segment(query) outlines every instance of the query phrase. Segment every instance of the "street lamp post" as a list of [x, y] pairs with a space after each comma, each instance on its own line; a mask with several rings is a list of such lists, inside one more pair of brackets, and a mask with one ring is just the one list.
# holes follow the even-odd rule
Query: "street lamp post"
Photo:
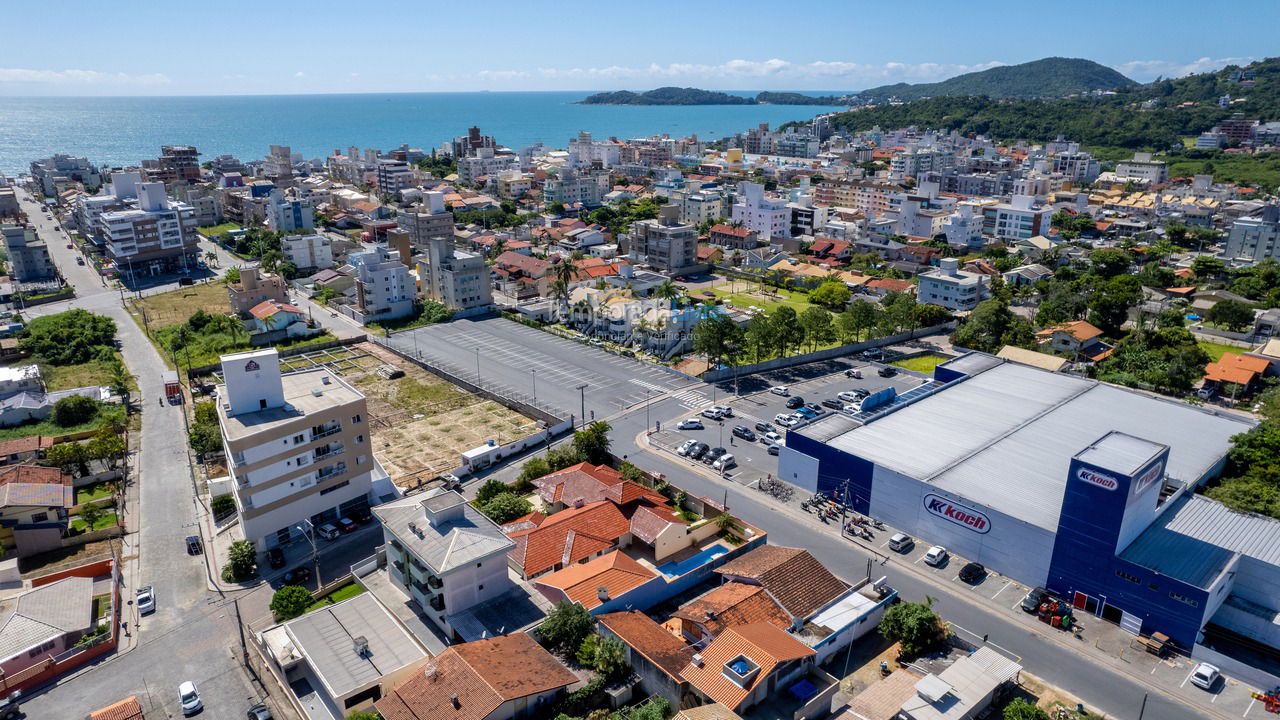
[[476, 382], [477, 388], [479, 388], [481, 379], [480, 372], [480, 349], [477, 345], [475, 348], [476, 358]]
[[651, 390], [648, 388], [646, 388], [646, 399], [645, 403], [646, 419], [646, 430], [648, 430], [650, 423], [650, 411], [649, 407], [650, 403], [650, 396]]
[[536, 384], [536, 368], [531, 369], [532, 380], [532, 384], [533, 404], [536, 409], [537, 405]]
[[586, 424], [585, 401], [585, 389], [589, 386], [585, 383], [584, 383], [576, 387], [580, 393], [580, 407], [581, 417], [580, 422], [584, 428]]
[[308, 519], [304, 519], [299, 524], [295, 525], [303, 534], [310, 544], [312, 549], [312, 563], [315, 571], [317, 588], [321, 587], [323, 583], [321, 577], [320, 568], [318, 562], [318, 551], [314, 537], [314, 524]]

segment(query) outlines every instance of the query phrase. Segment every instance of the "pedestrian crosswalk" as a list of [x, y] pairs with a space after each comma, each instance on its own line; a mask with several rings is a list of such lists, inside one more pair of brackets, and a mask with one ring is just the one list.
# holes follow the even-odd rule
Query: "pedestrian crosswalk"
[[[690, 409], [699, 409], [711, 404], [706, 395], [697, 390], [690, 388], [675, 393], [670, 396], [680, 402], [681, 406]], [[630, 382], [652, 390], [655, 394], [666, 395], [673, 392], [671, 388], [662, 386], [648, 381], [632, 378]]]

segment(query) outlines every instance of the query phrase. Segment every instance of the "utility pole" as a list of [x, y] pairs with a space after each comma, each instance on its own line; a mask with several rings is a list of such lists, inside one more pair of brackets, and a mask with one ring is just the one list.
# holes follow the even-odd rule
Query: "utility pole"
[[532, 384], [533, 404], [536, 409], [537, 405], [536, 384], [536, 368], [531, 369], [532, 380]]
[[580, 401], [581, 423], [584, 428], [586, 424], [585, 403], [585, 389], [589, 386], [585, 383], [584, 383], [576, 387], [580, 393]]
[[477, 345], [475, 348], [476, 360], [476, 385], [479, 389], [481, 380], [480, 371], [480, 349]]

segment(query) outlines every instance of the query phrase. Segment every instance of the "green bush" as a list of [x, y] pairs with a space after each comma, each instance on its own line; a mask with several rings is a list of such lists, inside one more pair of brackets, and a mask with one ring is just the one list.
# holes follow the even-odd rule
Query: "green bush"
[[531, 503], [509, 491], [505, 491], [495, 496], [486, 503], [482, 504], [479, 510], [500, 526], [532, 512]]
[[940, 644], [946, 638], [946, 632], [941, 620], [931, 609], [932, 598], [928, 598], [922, 603], [899, 603], [888, 609], [879, 624], [879, 631], [887, 639], [900, 644], [902, 654], [909, 658], [917, 657]]
[[276, 591], [270, 603], [270, 609], [279, 617], [285, 620], [300, 616], [310, 606], [313, 600], [310, 592], [301, 586], [287, 585]]
[[112, 345], [116, 334], [116, 324], [111, 318], [90, 313], [82, 309], [76, 309], [32, 319], [23, 330], [20, 347], [40, 359], [52, 365], [59, 366], [80, 364], [96, 359], [108, 359], [112, 357], [114, 349]]
[[577, 603], [568, 601], [557, 604], [539, 627], [538, 631], [544, 643], [554, 650], [565, 652], [577, 650], [592, 631], [594, 619], [587, 610]]
[[241, 582], [254, 577], [257, 573], [257, 553], [254, 544], [247, 540], [238, 540], [231, 544], [228, 554], [228, 561], [222, 571], [222, 579], [227, 582]]
[[98, 412], [100, 405], [99, 401], [80, 395], [72, 395], [59, 400], [53, 405], [51, 418], [55, 424], [61, 427], [73, 427], [87, 422], [93, 418]]
[[224, 494], [212, 498], [210, 505], [211, 510], [216, 517], [220, 517], [234, 512], [236, 507], [234, 499], [230, 494]]

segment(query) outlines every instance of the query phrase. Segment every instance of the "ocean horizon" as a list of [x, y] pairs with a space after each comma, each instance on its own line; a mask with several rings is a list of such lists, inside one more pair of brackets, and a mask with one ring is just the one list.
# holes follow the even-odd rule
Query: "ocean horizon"
[[[615, 137], [622, 139], [668, 133], [674, 136], [696, 135], [705, 140], [719, 139], [765, 122], [772, 126], [844, 109], [840, 107], [769, 105], [629, 106], [576, 104], [591, 92], [550, 91], [474, 92], [102, 97], [4, 97], [0, 102], [0, 172], [11, 175], [29, 172], [29, 162], [60, 152], [85, 157], [99, 166], [138, 165], [143, 159], [158, 158], [161, 145], [182, 144], [195, 145], [204, 161], [229, 153], [244, 161], [263, 158], [269, 145], [287, 145], [308, 159], [321, 158], [352, 145], [388, 151], [404, 144], [429, 152], [475, 125], [503, 145], [517, 149], [541, 141], [549, 147], [565, 147], [570, 137], [585, 129], [600, 138]], [[747, 95], [754, 91], [724, 91]], [[809, 94], [828, 94], [824, 91], [803, 91]]]

